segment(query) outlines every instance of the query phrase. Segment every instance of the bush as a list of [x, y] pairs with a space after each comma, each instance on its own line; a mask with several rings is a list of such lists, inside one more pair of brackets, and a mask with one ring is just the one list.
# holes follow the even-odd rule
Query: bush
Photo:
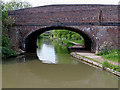
[[105, 50], [101, 51], [103, 52], [99, 52], [95, 55], [100, 55], [100, 56], [108, 54], [109, 52]]
[[9, 48], [9, 40], [8, 35], [9, 37], [8, 33], [8, 29], [14, 24], [15, 20], [15, 18], [8, 17], [8, 15], [7, 11], [10, 10], [14, 10], [24, 8], [31, 7], [31, 5], [29, 3], [25, 2], [19, 2], [13, 1], [5, 3], [4, 1], [1, 1], [1, 9], [2, 19], [1, 17], [2, 23], [2, 34], [3, 32], [2, 37], [2, 45], [0, 42], [1, 47], [0, 45], [0, 56], [2, 53], [2, 58], [5, 59], [12, 56], [16, 56], [16, 52], [10, 49]]
[[59, 40], [62, 42], [67, 45], [67, 47], [75, 45], [73, 43], [68, 40]]
[[113, 65], [108, 62], [109, 61], [104, 61], [102, 65], [103, 65], [103, 70], [105, 67], [118, 71], [120, 71], [119, 68], [119, 66]]
[[107, 67], [110, 68], [111, 66], [110, 62], [109, 64], [108, 61], [104, 61], [103, 64], [103, 68]]
[[2, 35], [2, 46], [7, 47], [8, 47], [9, 42], [7, 37], [4, 35]]
[[9, 57], [16, 56], [17, 56], [16, 52], [6, 47], [2, 47], [2, 59], [5, 59]]
[[119, 57], [120, 59], [120, 53], [119, 55], [120, 51], [120, 50], [111, 50], [108, 54], [104, 55], [103, 54], [103, 58], [109, 59], [109, 60], [113, 61], [118, 62]]
[[2, 35], [2, 59], [5, 59], [9, 57], [16, 56], [17, 56], [15, 51], [12, 50], [8, 48], [9, 44], [9, 41], [7, 37], [8, 36]]
[[118, 71], [119, 71], [119, 67], [114, 65], [113, 66], [112, 64], [111, 69]]
[[62, 42], [65, 42], [68, 47], [71, 46], [75, 45], [74, 44], [70, 42], [67, 40]]
[[97, 55], [101, 56], [106, 59], [116, 62], [118, 62], [118, 60], [120, 57], [120, 50], [119, 49], [115, 49], [113, 50], [112, 50], [108, 52], [107, 51], [99, 52], [95, 55]]

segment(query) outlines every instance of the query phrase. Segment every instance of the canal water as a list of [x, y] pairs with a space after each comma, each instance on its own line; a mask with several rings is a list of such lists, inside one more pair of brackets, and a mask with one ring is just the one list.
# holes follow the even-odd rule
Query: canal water
[[3, 61], [2, 70], [2, 84], [3, 88], [117, 88], [118, 86], [118, 81], [117, 77], [107, 72], [97, 68], [94, 68], [86, 64], [84, 64], [78, 60], [70, 56], [68, 51], [66, 47], [53, 40], [46, 38], [42, 38], [44, 39], [38, 39], [37, 44], [38, 44], [38, 48], [36, 52], [37, 53], [27, 53], [24, 55], [19, 56], [15, 58], [11, 58], [6, 61]]

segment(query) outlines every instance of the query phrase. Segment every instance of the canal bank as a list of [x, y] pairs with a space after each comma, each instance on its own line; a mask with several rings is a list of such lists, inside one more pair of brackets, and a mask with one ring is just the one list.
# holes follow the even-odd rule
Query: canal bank
[[[103, 64], [105, 61], [106, 61], [112, 65], [117, 66], [118, 66], [118, 63], [117, 62], [113, 62], [109, 60], [104, 59], [100, 56], [94, 54], [96, 53], [91, 53], [90, 51], [84, 50], [84, 46], [83, 48], [80, 44], [76, 43], [70, 41], [70, 43], [73, 43], [73, 46], [68, 46], [68, 48], [69, 52], [72, 57], [76, 58], [84, 63], [89, 65], [93, 67], [98, 67], [111, 73], [115, 75], [120, 77], [120, 72], [117, 71], [109, 68], [108, 67], [104, 67]], [[57, 39], [54, 40], [59, 41], [57, 42], [61, 43], [65, 46], [67, 46], [65, 43]]]
[[[93, 58], [90, 58], [84, 55], [80, 55], [83, 54], [83, 53], [76, 52], [75, 51], [70, 53], [71, 56], [73, 56], [75, 58], [79, 59], [79, 60], [84, 61], [83, 63], [87, 63], [89, 65], [94, 67], [99, 67], [99, 68], [102, 68], [104, 70], [108, 71], [109, 72], [115, 75], [120, 77], [120, 72], [114, 70], [107, 67], [103, 67], [103, 65], [102, 64], [101, 61], [98, 60], [92, 59], [98, 56], [93, 56]], [[84, 53], [85, 54], [85, 53]], [[90, 55], [89, 56], [90, 56]]]
[[[71, 56], [70, 55], [66, 47], [60, 43], [59, 43], [55, 40], [51, 40], [48, 38], [44, 38], [40, 40], [37, 41], [41, 41], [38, 44], [38, 48], [36, 53], [27, 53], [20, 57], [15, 58], [11, 58], [7, 60], [3, 64], [3, 88], [117, 88], [118, 86], [118, 78], [112, 74], [107, 72], [103, 70], [98, 68], [94, 68], [88, 65], [83, 63], [77, 59]], [[37, 53], [37, 57], [36, 55]]]

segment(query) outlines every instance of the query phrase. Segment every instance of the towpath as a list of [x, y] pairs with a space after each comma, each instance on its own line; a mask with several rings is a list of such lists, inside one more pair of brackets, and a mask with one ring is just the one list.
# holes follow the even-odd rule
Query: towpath
[[119, 63], [115, 62], [105, 59], [103, 59], [102, 56], [99, 56], [94, 53], [91, 52], [83, 49], [85, 48], [83, 47], [78, 43], [71, 42], [75, 44], [76, 45], [74, 45], [71, 47], [70, 47], [72, 50], [72, 52], [77, 53], [79, 55], [83, 56], [94, 59], [96, 61], [98, 61], [102, 63], [105, 61], [107, 61], [112, 64], [115, 65], [119, 65], [117, 64]]

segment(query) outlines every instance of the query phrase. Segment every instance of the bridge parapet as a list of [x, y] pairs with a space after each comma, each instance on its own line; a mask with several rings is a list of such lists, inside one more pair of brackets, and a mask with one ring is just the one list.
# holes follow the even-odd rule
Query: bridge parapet
[[57, 5], [53, 5], [51, 6], [46, 6], [30, 8], [17, 10], [13, 11], [9, 11], [9, 16], [11, 16], [15, 18], [16, 19], [16, 23], [14, 24], [21, 25], [33, 25], [38, 23], [40, 25], [48, 25], [61, 24], [59, 25], [65, 24], [69, 24], [86, 25], [100, 25], [99, 23], [103, 23], [102, 25], [107, 25], [107, 23], [112, 25], [112, 24], [114, 25], [118, 23], [118, 6], [116, 5]]

